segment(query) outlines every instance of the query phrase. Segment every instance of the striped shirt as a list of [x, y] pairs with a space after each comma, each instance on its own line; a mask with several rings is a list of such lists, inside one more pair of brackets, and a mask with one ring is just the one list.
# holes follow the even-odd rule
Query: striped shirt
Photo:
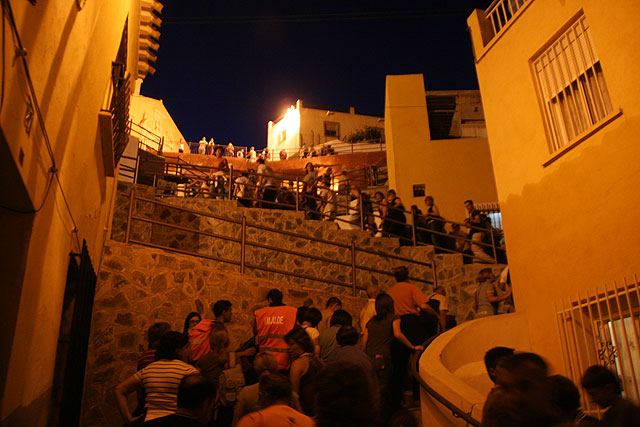
[[175, 413], [177, 409], [177, 394], [179, 385], [183, 377], [190, 374], [200, 372], [195, 368], [187, 363], [177, 360], [160, 360], [152, 363], [143, 369], [134, 374], [137, 379], [142, 383], [146, 393], [145, 404], [147, 410], [145, 421], [147, 421]]

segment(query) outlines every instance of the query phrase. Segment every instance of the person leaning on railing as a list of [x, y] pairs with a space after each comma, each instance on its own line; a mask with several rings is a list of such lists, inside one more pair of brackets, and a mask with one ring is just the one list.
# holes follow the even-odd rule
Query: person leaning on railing
[[387, 192], [387, 211], [383, 225], [383, 230], [388, 236], [395, 237], [405, 237], [405, 230], [406, 218], [404, 212], [404, 206], [400, 198], [396, 194], [395, 190], [392, 189]]
[[273, 203], [277, 197], [278, 190], [275, 182], [273, 169], [265, 163], [265, 159], [261, 158], [257, 160], [259, 165], [257, 170], [258, 178], [257, 184], [259, 191], [262, 191], [261, 203], [259, 203], [259, 207], [271, 209], [275, 207]]

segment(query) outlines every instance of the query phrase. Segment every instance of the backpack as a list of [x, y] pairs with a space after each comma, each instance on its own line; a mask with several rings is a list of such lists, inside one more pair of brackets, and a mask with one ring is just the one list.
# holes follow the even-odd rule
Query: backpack
[[236, 360], [235, 353], [229, 353], [230, 360], [229, 361], [229, 368], [224, 370], [220, 375], [219, 379], [218, 394], [221, 404], [225, 406], [230, 406], [234, 405], [240, 392], [245, 387], [245, 379], [242, 371], [242, 367], [240, 364], [236, 364]]

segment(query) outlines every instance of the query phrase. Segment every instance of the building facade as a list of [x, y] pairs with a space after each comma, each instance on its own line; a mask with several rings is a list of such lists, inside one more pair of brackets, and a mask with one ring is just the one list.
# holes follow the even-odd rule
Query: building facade
[[[612, 288], [622, 286], [626, 277], [630, 283], [640, 268], [638, 213], [635, 207], [640, 201], [640, 176], [638, 135], [640, 131], [640, 86], [636, 71], [640, 65], [640, 36], [637, 31], [640, 3], [633, 0], [606, 2], [595, 0], [530, 0], [514, 2], [497, 1], [486, 11], [476, 10], [468, 19], [473, 45], [506, 239], [509, 246], [509, 263], [517, 312], [525, 316], [532, 350], [547, 358], [555, 371], [564, 371], [576, 378], [589, 363], [606, 363], [607, 344], [618, 347], [618, 356], [625, 346], [620, 334], [618, 343], [605, 342], [599, 335], [597, 322], [577, 325], [575, 318], [572, 327], [561, 332], [569, 316], [557, 316], [557, 305], [581, 295], [575, 301], [592, 301], [593, 295], [602, 296], [602, 307], [610, 307], [614, 293], [597, 291], [606, 283]], [[629, 317], [627, 337], [637, 341], [638, 291], [629, 298], [625, 314], [607, 308], [608, 322], [614, 324], [623, 316]], [[576, 337], [585, 335], [591, 343], [571, 363], [567, 344], [562, 337], [572, 335], [572, 328]], [[574, 315], [588, 318], [591, 311], [600, 312], [600, 304], [585, 303]]]
[[302, 100], [297, 100], [296, 105], [288, 108], [284, 116], [275, 122], [269, 121], [267, 129], [267, 149], [277, 158], [279, 153], [283, 150], [287, 153], [288, 157], [298, 156], [305, 151], [310, 152], [314, 150], [320, 151], [320, 146], [335, 141], [334, 145], [339, 146], [341, 151], [352, 151], [343, 149], [341, 141], [347, 141], [355, 132], [368, 130], [380, 136], [374, 142], [378, 144], [356, 143], [355, 151], [371, 151], [380, 150], [380, 140], [384, 133], [384, 121], [379, 117], [357, 114], [354, 107], [350, 107], [349, 112], [342, 112], [331, 110], [311, 108], [304, 107]]
[[389, 178], [389, 188], [395, 189], [407, 209], [414, 204], [424, 211], [424, 199], [427, 194], [433, 196], [442, 215], [448, 220], [461, 221], [466, 217], [463, 201], [470, 199], [477, 203], [494, 203], [498, 201], [488, 141], [486, 137], [481, 137], [485, 132], [482, 108], [478, 91], [448, 91], [426, 92], [422, 74], [409, 75], [387, 75], [386, 86], [385, 124], [387, 163]]
[[128, 103], [133, 82], [154, 71], [149, 62], [154, 60], [162, 5], [152, 0], [113, 0], [107, 1], [3, 1], [4, 36], [3, 87], [0, 103], [0, 166], [3, 188], [0, 192], [0, 268], [3, 286], [0, 317], [3, 328], [0, 363], [0, 424], [8, 426], [77, 425], [83, 378], [93, 287], [100, 263], [114, 194], [118, 160], [128, 141]]

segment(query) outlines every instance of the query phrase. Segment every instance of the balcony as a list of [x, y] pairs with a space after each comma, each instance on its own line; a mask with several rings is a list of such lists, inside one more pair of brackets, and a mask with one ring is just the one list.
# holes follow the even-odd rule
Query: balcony
[[512, 23], [528, 6], [534, 0], [494, 0], [486, 10], [475, 9], [467, 21], [470, 30], [472, 34], [473, 44], [475, 56], [477, 61], [489, 50], [491, 46], [508, 28]]

